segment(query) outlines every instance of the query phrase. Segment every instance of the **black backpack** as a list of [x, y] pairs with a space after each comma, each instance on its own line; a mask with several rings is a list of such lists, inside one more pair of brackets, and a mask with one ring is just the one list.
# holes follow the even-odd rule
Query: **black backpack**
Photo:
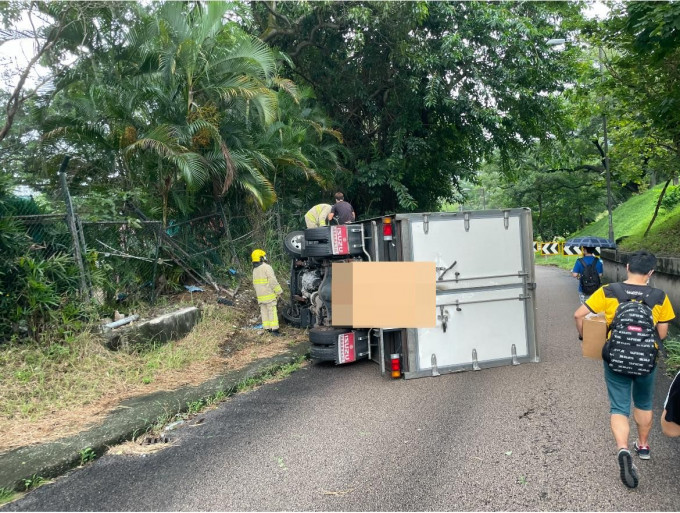
[[583, 268], [580, 278], [581, 289], [583, 293], [588, 296], [594, 293], [601, 285], [600, 277], [597, 271], [597, 264], [599, 260], [596, 256], [589, 266], [582, 257], [579, 261]]
[[648, 303], [649, 297], [655, 290], [650, 287], [648, 291], [638, 299], [631, 299], [626, 292], [622, 284], [614, 283], [608, 286], [619, 301], [610, 329], [610, 335], [602, 350], [603, 360], [607, 362], [610, 369], [617, 373], [629, 376], [646, 376], [655, 368], [658, 348], [652, 310]]

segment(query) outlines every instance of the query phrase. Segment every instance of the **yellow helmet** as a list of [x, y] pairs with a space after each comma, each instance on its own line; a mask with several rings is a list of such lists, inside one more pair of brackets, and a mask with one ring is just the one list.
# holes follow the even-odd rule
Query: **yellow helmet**
[[256, 263], [261, 262], [262, 259], [266, 257], [266, 252], [260, 249], [256, 249], [252, 252], [251, 257], [252, 263]]

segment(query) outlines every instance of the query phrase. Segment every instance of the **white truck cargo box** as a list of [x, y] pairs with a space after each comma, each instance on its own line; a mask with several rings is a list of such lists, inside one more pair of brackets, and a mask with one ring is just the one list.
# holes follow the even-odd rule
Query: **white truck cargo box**
[[397, 215], [396, 220], [400, 226], [402, 258], [406, 261], [435, 261], [437, 270], [437, 328], [408, 329], [405, 354], [406, 361], [405, 378], [436, 375], [441, 373], [539, 361], [536, 339], [535, 312], [535, 282], [531, 214], [529, 209]]

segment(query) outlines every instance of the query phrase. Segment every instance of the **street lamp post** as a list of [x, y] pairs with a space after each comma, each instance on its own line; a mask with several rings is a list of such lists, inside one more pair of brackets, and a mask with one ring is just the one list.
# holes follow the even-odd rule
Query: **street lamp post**
[[[611, 190], [610, 169], [608, 153], [607, 115], [606, 105], [602, 115], [604, 145], [603, 149], [604, 153], [604, 164], [606, 177], [607, 197], [608, 223], [608, 237], [611, 242], [615, 242], [614, 235], [612, 212], [612, 197]], [[601, 82], [604, 82], [603, 65], [604, 55], [601, 47], [599, 47], [599, 63]]]

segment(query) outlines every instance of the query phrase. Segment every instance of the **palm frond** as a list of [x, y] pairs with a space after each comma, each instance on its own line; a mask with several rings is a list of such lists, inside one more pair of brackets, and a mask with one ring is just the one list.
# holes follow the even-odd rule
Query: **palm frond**
[[274, 84], [281, 90], [287, 93], [293, 99], [296, 104], [299, 104], [300, 96], [300, 92], [297, 86], [294, 82], [289, 79], [282, 78], [277, 76], [273, 80]]

